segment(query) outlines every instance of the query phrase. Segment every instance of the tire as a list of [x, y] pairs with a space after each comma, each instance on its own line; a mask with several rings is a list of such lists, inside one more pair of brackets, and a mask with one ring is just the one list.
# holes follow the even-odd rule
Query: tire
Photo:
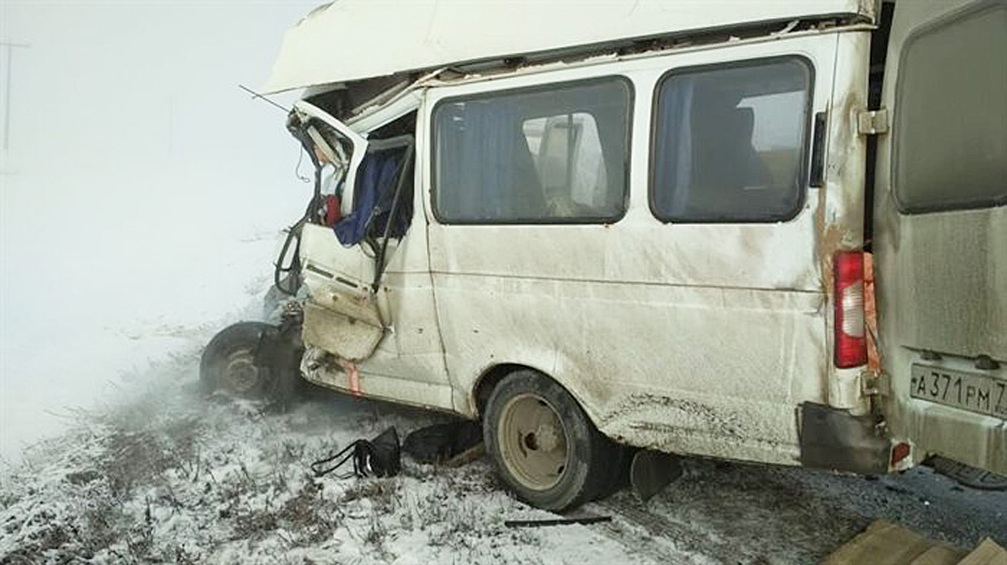
[[270, 396], [276, 387], [276, 379], [269, 367], [256, 365], [256, 358], [263, 333], [274, 327], [263, 322], [239, 322], [228, 327], [215, 335], [203, 350], [200, 366], [200, 380], [205, 392], [210, 393], [220, 392], [240, 398], [256, 399]]
[[557, 512], [570, 509], [593, 499], [612, 474], [606, 470], [606, 462], [612, 454], [612, 444], [598, 432], [572, 396], [553, 380], [533, 370], [521, 370], [508, 375], [494, 389], [488, 401], [483, 423], [484, 441], [500, 477], [519, 499], [535, 507]]

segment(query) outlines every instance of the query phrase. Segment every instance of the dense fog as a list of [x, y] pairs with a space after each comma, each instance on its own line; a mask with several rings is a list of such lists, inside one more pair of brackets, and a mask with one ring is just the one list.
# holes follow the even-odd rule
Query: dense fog
[[[3, 0], [0, 9], [3, 45], [0, 49], [1, 108], [10, 110], [0, 168], [2, 271], [0, 306], [0, 457], [14, 460], [23, 446], [68, 424], [73, 412], [114, 396], [131, 373], [180, 349], [196, 347], [192, 336], [238, 316], [268, 281], [277, 230], [296, 220], [311, 189], [295, 177], [299, 149], [284, 129], [284, 113], [238, 89], [238, 83], [256, 88], [265, 82], [285, 31], [314, 6], [314, 2], [26, 2]], [[277, 99], [289, 104], [291, 94]]]

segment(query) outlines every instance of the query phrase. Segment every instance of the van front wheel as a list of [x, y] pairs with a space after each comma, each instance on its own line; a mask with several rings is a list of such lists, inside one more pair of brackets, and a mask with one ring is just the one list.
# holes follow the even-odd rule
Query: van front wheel
[[605, 462], [611, 446], [594, 427], [572, 396], [554, 381], [535, 371], [521, 370], [504, 377], [489, 398], [483, 422], [485, 443], [502, 479], [520, 499], [534, 506], [553, 511], [566, 510], [588, 501], [597, 495], [605, 474]]
[[221, 392], [231, 396], [247, 398], [262, 398], [270, 393], [275, 380], [269, 368], [256, 364], [256, 352], [260, 344], [263, 332], [272, 327], [268, 324], [257, 322], [239, 322], [226, 328], [214, 336], [203, 351], [200, 366], [200, 378], [204, 391], [208, 393]]

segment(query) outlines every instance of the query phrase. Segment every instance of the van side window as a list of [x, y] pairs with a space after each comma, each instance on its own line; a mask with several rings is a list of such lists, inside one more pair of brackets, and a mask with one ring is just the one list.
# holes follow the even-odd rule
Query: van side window
[[1007, 49], [1007, 1], [978, 3], [978, 8], [956, 13], [921, 30], [906, 40], [901, 57], [895, 102], [893, 182], [896, 201], [904, 214], [1001, 206], [1007, 204], [1007, 68], [1003, 60]]
[[650, 194], [651, 208], [656, 217], [667, 222], [770, 222], [790, 219], [800, 210], [806, 181], [806, 150], [811, 109], [812, 68], [803, 58], [788, 57], [729, 65], [673, 70], [658, 83], [656, 96]]
[[434, 109], [434, 212], [442, 223], [598, 223], [615, 221], [624, 214], [628, 179], [628, 147], [631, 93], [628, 81], [619, 77], [580, 83], [567, 83], [551, 87], [508, 91], [441, 101]]

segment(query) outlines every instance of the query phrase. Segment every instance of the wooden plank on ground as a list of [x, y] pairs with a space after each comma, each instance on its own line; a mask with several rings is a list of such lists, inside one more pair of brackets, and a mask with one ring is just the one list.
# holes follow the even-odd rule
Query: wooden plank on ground
[[912, 561], [910, 565], [957, 565], [963, 554], [962, 551], [942, 545], [935, 545]]
[[928, 540], [913, 532], [884, 521], [875, 521], [865, 531], [830, 555], [823, 564], [827, 565], [955, 565], [966, 554], [954, 548]]
[[1007, 551], [996, 543], [991, 539], [987, 538], [972, 552], [965, 557], [958, 565], [1007, 565]]

